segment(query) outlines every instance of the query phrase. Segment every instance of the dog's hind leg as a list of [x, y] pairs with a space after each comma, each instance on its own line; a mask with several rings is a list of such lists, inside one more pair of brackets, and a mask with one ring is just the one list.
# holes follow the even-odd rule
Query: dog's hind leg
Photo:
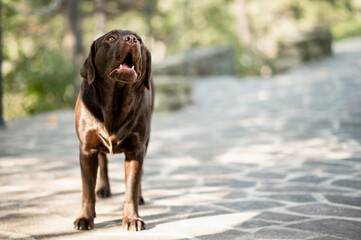
[[111, 192], [110, 187], [108, 175], [108, 160], [105, 153], [101, 152], [98, 153], [99, 167], [99, 171], [100, 175], [98, 184], [96, 192], [97, 196], [101, 198], [106, 198], [111, 196]]
[[[145, 201], [142, 194], [142, 189], [141, 185], [142, 177], [144, 172], [142, 168], [141, 177], [141, 178], [138, 184], [139, 184], [138, 187], [138, 189], [139, 205], [144, 205], [145, 203]], [[148, 140], [146, 142], [146, 148], [145, 153], [147, 152], [149, 141], [149, 137]]]
[[[139, 205], [141, 205], [145, 204], [145, 203], [142, 193], [141, 183], [141, 179], [140, 179], [138, 187], [138, 191]], [[142, 176], [143, 174], [143, 169], [142, 171]]]

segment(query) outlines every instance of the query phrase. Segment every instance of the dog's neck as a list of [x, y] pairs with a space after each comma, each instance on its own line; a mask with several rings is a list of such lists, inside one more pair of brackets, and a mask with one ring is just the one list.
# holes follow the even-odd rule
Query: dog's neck
[[142, 100], [143, 94], [136, 94], [140, 91], [145, 89], [139, 87], [139, 86], [132, 84], [125, 84], [114, 82], [112, 82], [109, 87], [107, 87], [103, 93], [103, 98], [101, 103], [103, 116], [104, 116], [104, 124], [108, 131], [112, 133], [122, 134], [121, 135], [125, 134], [126, 129], [132, 129], [132, 125], [137, 122], [139, 106]]
[[[89, 95], [94, 101], [96, 98], [96, 103], [92, 106], [87, 106], [90, 110], [99, 120], [103, 122], [109, 134], [123, 134], [124, 129], [129, 129], [129, 124], [133, 124], [138, 116], [136, 110], [141, 102], [143, 100], [135, 97], [143, 96], [143, 94], [137, 94], [138, 91], [144, 91], [143, 87], [132, 84], [125, 84], [107, 81], [100, 81], [94, 80], [93, 85], [87, 86], [84, 90], [88, 92], [82, 95]], [[130, 122], [129, 119], [133, 119]]]

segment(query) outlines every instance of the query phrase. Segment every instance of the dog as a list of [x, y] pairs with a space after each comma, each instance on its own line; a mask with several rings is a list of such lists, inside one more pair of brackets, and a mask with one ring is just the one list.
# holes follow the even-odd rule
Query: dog
[[81, 213], [74, 223], [74, 228], [78, 230], [89, 230], [94, 228], [95, 208], [96, 197], [95, 190], [98, 167], [99, 165], [100, 178], [96, 193], [99, 198], [109, 197], [111, 194], [108, 176], [108, 171], [106, 154], [125, 153], [125, 181], [126, 189], [125, 194], [122, 227], [127, 230], [139, 231], [145, 229], [145, 223], [138, 215], [138, 205], [144, 203], [141, 191], [141, 179], [143, 162], [148, 146], [150, 134], [150, 125], [154, 99], [153, 94], [153, 87], [151, 75], [151, 55], [140, 37], [134, 32], [127, 30], [113, 30], [100, 37], [92, 43], [89, 55], [79, 72], [83, 79], [78, 96], [75, 108], [75, 119], [76, 131], [79, 141], [80, 162], [82, 185], [82, 202]]

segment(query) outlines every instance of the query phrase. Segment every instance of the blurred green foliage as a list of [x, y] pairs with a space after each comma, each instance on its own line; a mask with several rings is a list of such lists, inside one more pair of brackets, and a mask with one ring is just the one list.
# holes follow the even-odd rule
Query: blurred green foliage
[[[169, 54], [185, 50], [192, 47], [225, 44], [233, 45], [235, 52], [235, 61], [241, 75], [260, 74], [260, 68], [270, 65], [261, 54], [271, 48], [265, 43], [276, 42], [296, 31], [308, 31], [318, 25], [329, 26], [336, 40], [361, 35], [361, 0], [246, 0], [247, 10], [253, 41], [251, 47], [240, 43], [237, 24], [236, 0], [128, 0], [106, 0], [105, 14], [107, 19], [105, 31], [117, 28], [133, 30], [141, 35], [150, 49], [155, 62]], [[1, 15], [3, 28], [3, 48], [4, 100], [5, 120], [53, 109], [71, 107], [75, 91], [73, 86], [74, 74], [79, 74], [71, 63], [70, 53], [63, 49], [64, 26], [62, 7], [62, 0], [2, 0], [3, 10]], [[94, 39], [95, 9], [94, 0], [81, 0], [81, 6], [83, 45], [85, 60], [90, 45]]]
[[338, 41], [347, 38], [360, 36], [361, 34], [361, 21], [355, 21], [355, 19], [347, 19], [347, 20], [339, 22], [335, 22], [335, 23], [331, 25], [331, 31], [333, 34], [335, 40]]
[[22, 117], [31, 114], [56, 109], [67, 107], [71, 106], [74, 92], [74, 88], [72, 84], [73, 74], [73, 67], [68, 63], [60, 52], [53, 50], [46, 49], [45, 47], [41, 46], [30, 56], [21, 53], [18, 59], [14, 64], [14, 68], [8, 72], [4, 80], [4, 88], [5, 92], [4, 99], [4, 105], [8, 107], [5, 112], [5, 118], [8, 119]]

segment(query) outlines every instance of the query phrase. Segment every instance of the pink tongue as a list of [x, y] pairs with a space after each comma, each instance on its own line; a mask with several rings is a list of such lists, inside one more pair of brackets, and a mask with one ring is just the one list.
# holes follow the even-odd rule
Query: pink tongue
[[132, 66], [129, 66], [125, 61], [122, 66], [126, 68], [130, 68]]

